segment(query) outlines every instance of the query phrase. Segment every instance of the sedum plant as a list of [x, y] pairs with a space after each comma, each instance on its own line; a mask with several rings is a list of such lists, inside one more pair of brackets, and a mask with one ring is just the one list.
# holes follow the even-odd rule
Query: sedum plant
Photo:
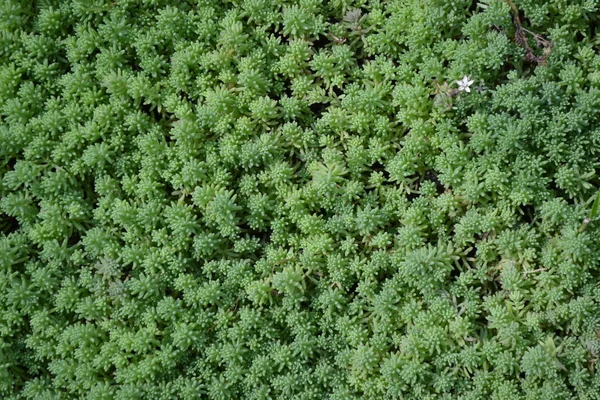
[[600, 225], [598, 221], [600, 148], [600, 55], [595, 27], [600, 16], [596, 0], [453, 0], [232, 0], [6, 1], [0, 7], [0, 396], [7, 399], [460, 399], [527, 400], [598, 399], [600, 388]]

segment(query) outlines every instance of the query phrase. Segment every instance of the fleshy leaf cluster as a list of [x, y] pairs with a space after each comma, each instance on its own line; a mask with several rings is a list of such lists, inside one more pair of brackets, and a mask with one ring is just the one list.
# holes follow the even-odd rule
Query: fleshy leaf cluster
[[[600, 223], [598, 216], [600, 148], [600, 54], [596, 27], [600, 20], [600, 7], [596, 0], [224, 0], [4, 0], [0, 5], [0, 397], [7, 399], [326, 399], [595, 400], [600, 392]], [[474, 81], [471, 92], [457, 90], [456, 80]]]

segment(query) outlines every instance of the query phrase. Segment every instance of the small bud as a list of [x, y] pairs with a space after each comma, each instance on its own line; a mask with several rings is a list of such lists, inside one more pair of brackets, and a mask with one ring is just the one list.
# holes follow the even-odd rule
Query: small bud
[[591, 219], [589, 218], [585, 218], [582, 223], [578, 230], [579, 233], [581, 233], [585, 230], [587, 226], [591, 221]]

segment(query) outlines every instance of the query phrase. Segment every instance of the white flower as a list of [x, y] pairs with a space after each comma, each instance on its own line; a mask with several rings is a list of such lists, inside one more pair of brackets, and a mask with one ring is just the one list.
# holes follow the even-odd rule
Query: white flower
[[470, 80], [470, 77], [466, 76], [464, 76], [462, 80], [456, 81], [459, 87], [458, 88], [459, 92], [460, 91], [466, 90], [464, 91], [469, 92], [471, 91], [470, 87], [474, 82], [474, 80]]

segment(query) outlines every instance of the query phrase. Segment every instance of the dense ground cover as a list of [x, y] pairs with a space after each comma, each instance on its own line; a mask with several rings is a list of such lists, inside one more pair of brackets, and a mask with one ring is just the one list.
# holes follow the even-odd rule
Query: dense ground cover
[[597, 0], [299, 0], [114, 0], [5, 1], [0, 4], [0, 397], [8, 399], [454, 399], [531, 400], [600, 398], [600, 224], [597, 220], [600, 154], [600, 38], [595, 34], [600, 17]]

